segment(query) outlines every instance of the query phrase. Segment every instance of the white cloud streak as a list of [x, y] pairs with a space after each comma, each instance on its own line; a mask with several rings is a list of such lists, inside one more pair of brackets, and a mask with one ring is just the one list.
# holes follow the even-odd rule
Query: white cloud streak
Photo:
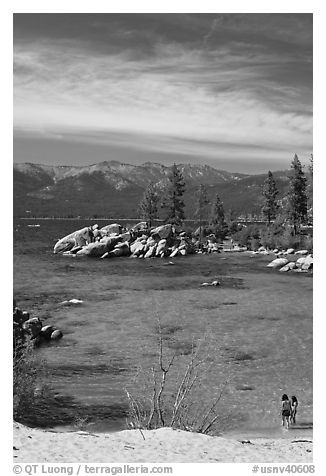
[[[17, 131], [23, 130], [32, 131], [35, 135], [53, 132], [91, 137], [96, 131], [101, 140], [113, 141], [111, 133], [126, 133], [126, 139], [131, 141], [129, 145], [139, 148], [155, 147], [180, 153], [198, 153], [208, 157], [217, 152], [236, 157], [240, 155], [241, 146], [249, 151], [265, 150], [268, 157], [274, 149], [275, 156], [295, 149], [310, 152], [312, 145], [312, 119], [309, 109], [304, 105], [299, 108], [302, 91], [294, 86], [280, 84], [267, 74], [262, 65], [277, 64], [277, 68], [286, 68], [285, 60], [274, 57], [267, 58], [253, 51], [248, 55], [236, 54], [226, 47], [213, 52], [191, 51], [175, 44], [155, 44], [152, 58], [134, 59], [129, 51], [114, 55], [90, 54], [73, 44], [58, 41], [51, 43], [17, 44], [14, 51], [14, 125]], [[210, 32], [205, 37], [207, 42], [216, 26], [213, 20]]]

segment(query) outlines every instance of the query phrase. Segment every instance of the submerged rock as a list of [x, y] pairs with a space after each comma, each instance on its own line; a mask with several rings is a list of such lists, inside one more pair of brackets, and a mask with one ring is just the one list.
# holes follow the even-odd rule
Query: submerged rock
[[73, 305], [79, 305], [83, 303], [85, 301], [77, 299], [73, 298], [74, 299], [66, 300], [60, 303], [62, 305], [68, 306]]
[[44, 336], [44, 339], [49, 340], [51, 339], [51, 336], [55, 329], [56, 328], [50, 325], [43, 326], [40, 333], [43, 338]]
[[53, 331], [50, 338], [52, 340], [58, 340], [62, 338], [63, 337], [63, 333], [59, 330], [57, 329]]

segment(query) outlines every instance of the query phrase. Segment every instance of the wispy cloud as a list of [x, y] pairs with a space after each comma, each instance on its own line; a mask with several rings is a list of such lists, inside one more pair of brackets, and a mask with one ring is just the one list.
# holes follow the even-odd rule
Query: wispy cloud
[[[87, 35], [79, 38], [33, 39], [16, 41], [14, 51], [14, 124], [17, 132], [29, 131], [35, 135], [55, 133], [82, 137], [86, 140], [117, 144], [117, 134], [124, 138], [124, 145], [141, 149], [169, 150], [181, 154], [201, 154], [203, 158], [221, 154], [240, 159], [241, 150], [267, 157], [274, 151], [275, 156], [286, 155], [295, 149], [308, 154], [312, 146], [311, 59], [308, 52], [301, 55], [292, 48], [293, 36], [291, 36], [289, 50], [281, 54], [278, 48], [265, 47], [257, 41], [249, 47], [244, 33], [242, 41], [225, 41], [218, 45], [213, 41], [219, 27], [228, 28], [224, 17], [215, 17], [206, 22], [206, 31], [201, 27], [201, 40], [189, 47], [187, 42], [169, 41], [153, 31], [146, 32], [152, 39], [150, 54], [138, 55], [139, 45], [132, 47], [133, 29], [115, 30], [116, 47], [106, 52], [102, 48], [90, 50]], [[118, 47], [117, 34], [120, 30], [120, 40], [130, 48]], [[280, 37], [284, 42], [286, 35], [281, 24]], [[192, 24], [193, 29], [200, 26]]]

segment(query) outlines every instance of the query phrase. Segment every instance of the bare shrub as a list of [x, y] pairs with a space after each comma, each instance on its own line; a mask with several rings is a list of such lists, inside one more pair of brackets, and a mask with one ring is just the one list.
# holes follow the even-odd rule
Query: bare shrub
[[78, 430], [84, 430], [87, 428], [88, 422], [88, 418], [89, 417], [85, 416], [76, 415], [73, 420], [73, 426]]
[[[166, 351], [163, 347], [163, 338], [160, 325], [159, 327], [158, 358], [145, 377], [145, 388], [142, 388], [142, 395], [136, 395], [136, 390], [126, 390], [129, 407], [128, 424], [129, 428], [148, 429], [167, 427], [208, 434], [215, 430], [225, 417], [219, 410], [219, 404], [225, 392], [229, 378], [222, 383], [217, 393], [213, 398], [209, 398], [208, 388], [209, 382], [205, 381], [209, 370], [215, 363], [215, 359], [208, 355], [203, 351], [207, 343], [207, 337], [196, 346], [194, 342], [189, 356], [187, 354], [187, 362], [181, 371], [182, 366], [180, 361], [185, 358], [184, 354], [180, 354], [177, 350], [170, 356], [165, 355]], [[139, 381], [139, 372], [136, 379]]]

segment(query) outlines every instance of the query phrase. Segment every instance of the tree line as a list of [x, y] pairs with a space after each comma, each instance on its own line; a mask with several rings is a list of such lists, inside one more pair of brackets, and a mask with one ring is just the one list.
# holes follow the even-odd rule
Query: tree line
[[[289, 185], [285, 197], [279, 199], [279, 193], [273, 173], [269, 170], [263, 185], [260, 199], [262, 204], [261, 209], [262, 214], [269, 226], [277, 220], [292, 227], [292, 234], [299, 234], [301, 226], [312, 220], [313, 178], [313, 155], [311, 157], [307, 175], [304, 171], [303, 167], [296, 153], [290, 165]], [[185, 189], [185, 184], [183, 176], [175, 163], [169, 173], [167, 183], [161, 197], [153, 183], [149, 184], [138, 207], [140, 217], [146, 221], [150, 228], [159, 215], [159, 208], [163, 209], [164, 221], [180, 226], [185, 219], [185, 204], [183, 200]], [[205, 227], [219, 239], [223, 239], [228, 232], [236, 231], [231, 216], [228, 225], [225, 216], [224, 207], [219, 195], [217, 193], [213, 200], [209, 200], [206, 186], [201, 184], [194, 195], [195, 207], [195, 212], [193, 217], [197, 222], [200, 232]]]

